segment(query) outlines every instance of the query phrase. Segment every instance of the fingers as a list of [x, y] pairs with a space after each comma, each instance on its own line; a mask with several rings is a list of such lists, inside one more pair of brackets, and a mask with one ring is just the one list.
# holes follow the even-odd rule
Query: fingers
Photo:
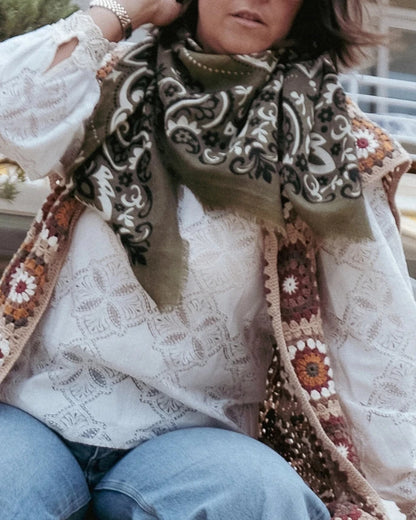
[[157, 10], [152, 18], [151, 23], [155, 25], [161, 26], [168, 25], [181, 15], [182, 15], [188, 6], [191, 0], [159, 0]]

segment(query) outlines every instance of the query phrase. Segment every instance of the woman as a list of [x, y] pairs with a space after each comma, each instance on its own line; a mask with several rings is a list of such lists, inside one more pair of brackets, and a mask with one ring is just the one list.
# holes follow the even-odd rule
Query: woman
[[[94, 0], [89, 11], [2, 44], [2, 73], [12, 62], [20, 65], [2, 84], [0, 151], [18, 162], [33, 179], [50, 174], [55, 188], [2, 279], [2, 289], [0, 425], [2, 474], [7, 476], [0, 495], [1, 511], [9, 518], [83, 518], [90, 499], [97, 518], [262, 518], [266, 519], [385, 518], [379, 497], [362, 476], [335, 389], [323, 336], [323, 324], [332, 336], [331, 316], [322, 324], [316, 274], [317, 242], [321, 243], [323, 275], [331, 274], [336, 240], [381, 249], [367, 203], [362, 196], [360, 175], [370, 183], [383, 177], [389, 197], [408, 162], [401, 149], [346, 101], [337, 81], [335, 62], [351, 60], [357, 46], [372, 39], [349, 14], [349, 7], [360, 13], [359, 2], [198, 0], [186, 11], [172, 0], [111, 2]], [[112, 45], [146, 22], [168, 27], [152, 33], [139, 46]], [[357, 160], [354, 132], [367, 131], [379, 141], [362, 161]], [[263, 401], [259, 436], [285, 458], [258, 442], [258, 403]], [[400, 498], [412, 518], [412, 499]]]

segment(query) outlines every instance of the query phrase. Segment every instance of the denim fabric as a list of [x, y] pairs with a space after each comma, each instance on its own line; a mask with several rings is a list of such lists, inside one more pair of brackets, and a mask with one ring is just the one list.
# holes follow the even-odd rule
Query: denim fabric
[[0, 403], [0, 473], [1, 477], [0, 494], [0, 517], [4, 520], [81, 520], [90, 495], [84, 476], [79, 464], [57, 435], [31, 416], [13, 407]]
[[0, 490], [0, 510], [5, 520], [81, 520], [92, 497], [92, 506], [98, 520], [329, 520], [330, 516], [325, 507], [288, 464], [272, 450], [261, 443], [244, 435], [224, 430], [211, 428], [193, 428], [174, 431], [152, 439], [129, 451], [94, 447], [65, 441], [31, 416], [8, 405], [0, 404], [0, 472], [2, 479]]

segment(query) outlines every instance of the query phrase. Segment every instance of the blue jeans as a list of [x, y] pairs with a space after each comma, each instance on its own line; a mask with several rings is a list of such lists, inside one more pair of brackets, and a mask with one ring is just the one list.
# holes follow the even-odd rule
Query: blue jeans
[[90, 501], [96, 518], [100, 520], [299, 520], [328, 520], [330, 516], [324, 505], [285, 461], [272, 450], [261, 443], [244, 435], [225, 430], [210, 428], [193, 428], [174, 431], [148, 441], [129, 451], [115, 450], [65, 442], [46, 426], [29, 415], [13, 407], [0, 403], [0, 504], [1, 518], [7, 520], [80, 520], [84, 518]]

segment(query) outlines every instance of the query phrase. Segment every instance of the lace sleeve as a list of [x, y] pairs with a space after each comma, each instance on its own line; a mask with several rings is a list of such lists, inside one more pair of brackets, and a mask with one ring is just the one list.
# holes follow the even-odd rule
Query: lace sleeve
[[351, 432], [366, 478], [384, 499], [396, 502], [409, 519], [416, 519], [416, 403], [415, 399], [416, 379], [416, 338], [415, 331], [416, 309], [399, 234], [381, 179], [365, 187], [364, 194], [369, 219], [375, 240], [358, 242], [342, 237], [325, 240], [320, 251], [320, 288], [323, 306], [323, 323], [328, 344], [336, 388], [351, 428]]
[[[52, 170], [58, 170], [61, 157], [76, 148], [82, 137], [83, 122], [91, 113], [98, 100], [100, 92], [99, 85], [96, 79], [96, 72], [102, 63], [105, 56], [114, 45], [107, 41], [88, 14], [78, 12], [68, 18], [28, 34], [16, 37], [0, 44], [0, 152], [20, 164], [30, 179], [36, 179], [44, 176]], [[79, 43], [70, 57], [49, 70], [59, 45], [76, 37]]]

